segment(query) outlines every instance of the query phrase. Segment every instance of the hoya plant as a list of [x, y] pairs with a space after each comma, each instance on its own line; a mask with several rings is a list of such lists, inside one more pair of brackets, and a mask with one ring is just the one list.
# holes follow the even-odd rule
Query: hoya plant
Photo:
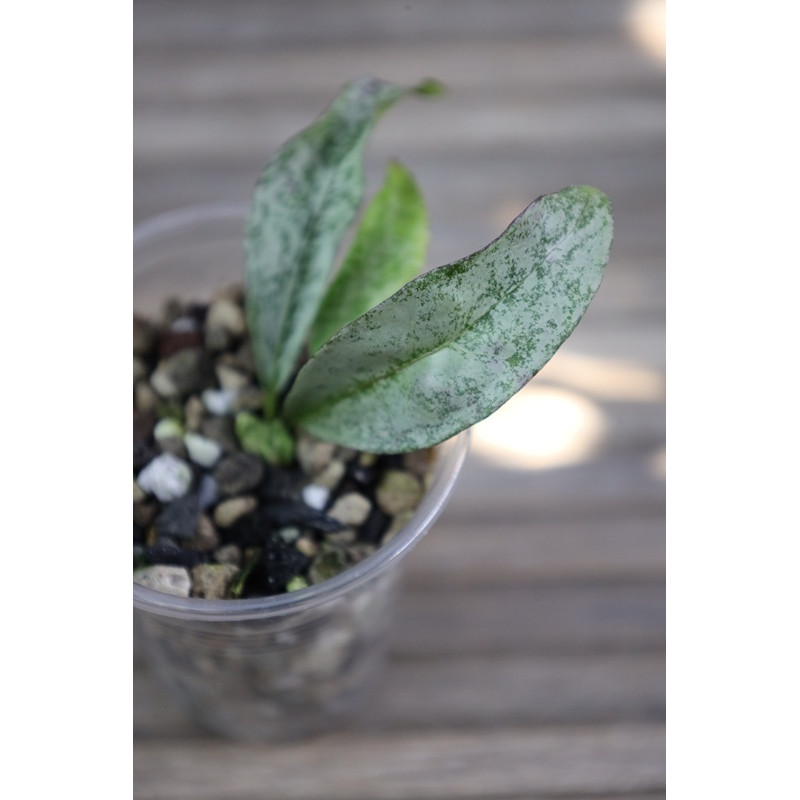
[[245, 235], [245, 303], [257, 372], [264, 396], [263, 414], [241, 413], [235, 423], [242, 447], [277, 465], [292, 460], [294, 432], [299, 429], [334, 443], [373, 453], [401, 453], [436, 445], [490, 415], [523, 387], [549, 360], [579, 322], [600, 285], [612, 242], [612, 213], [608, 197], [591, 186], [572, 186], [536, 199], [488, 246], [455, 262], [424, 272], [429, 231], [423, 198], [409, 171], [395, 161], [388, 165], [383, 185], [367, 206], [340, 261], [338, 256], [362, 206], [364, 190], [364, 152], [368, 137], [380, 115], [405, 94], [436, 94], [441, 86], [431, 80], [409, 88], [371, 77], [350, 81], [323, 114], [283, 146], [266, 167], [255, 189]]

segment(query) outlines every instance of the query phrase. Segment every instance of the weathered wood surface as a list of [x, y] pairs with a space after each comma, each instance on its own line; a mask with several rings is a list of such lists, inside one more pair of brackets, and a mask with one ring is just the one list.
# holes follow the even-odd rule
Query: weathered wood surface
[[[375, 187], [387, 157], [396, 155], [414, 171], [431, 208], [431, 267], [483, 247], [534, 196], [574, 182], [598, 185], [615, 206], [616, 236], [611, 265], [600, 293], [575, 334], [533, 384], [588, 403], [603, 425], [589, 452], [557, 468], [503, 469], [479, 436], [457, 489], [439, 524], [410, 556], [387, 666], [362, 717], [340, 732], [286, 746], [241, 745], [210, 738], [187, 722], [137, 661], [134, 680], [134, 797], [155, 800], [289, 798], [653, 798], [664, 797], [664, 459], [664, 66], [661, 57], [644, 49], [630, 22], [633, 3], [621, 0], [461, 1], [379, 3], [356, 0], [294, 2], [138, 0], [134, 3], [134, 221], [180, 206], [214, 200], [247, 201], [257, 171], [278, 144], [317, 113], [342, 81], [365, 72], [405, 82], [433, 74], [450, 86], [449, 94], [434, 101], [404, 101], [379, 126], [368, 155], [368, 179]], [[547, 433], [549, 420], [525, 419], [520, 424]]]

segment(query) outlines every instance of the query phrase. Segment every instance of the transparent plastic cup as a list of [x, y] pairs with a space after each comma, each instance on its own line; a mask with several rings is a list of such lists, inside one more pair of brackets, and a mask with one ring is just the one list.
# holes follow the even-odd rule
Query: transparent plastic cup
[[[241, 739], [286, 740], [329, 729], [353, 716], [366, 698], [384, 656], [404, 557], [429, 529], [450, 497], [468, 448], [468, 432], [437, 447], [431, 486], [408, 524], [377, 552], [334, 578], [298, 591], [269, 597], [234, 600], [212, 600], [172, 596], [133, 584], [135, 652], [146, 662], [174, 700], [201, 726], [220, 735]], [[206, 302], [216, 290], [241, 281], [245, 208], [233, 205], [215, 205], [190, 208], [165, 214], [139, 225], [134, 231], [134, 311], [154, 316], [168, 298]]]

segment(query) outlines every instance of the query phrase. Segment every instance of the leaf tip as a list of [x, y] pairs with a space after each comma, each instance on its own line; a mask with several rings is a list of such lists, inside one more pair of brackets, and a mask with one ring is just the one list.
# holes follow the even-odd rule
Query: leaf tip
[[446, 87], [442, 82], [432, 78], [426, 78], [414, 87], [415, 94], [416, 93], [423, 96], [438, 96], [444, 94], [446, 91]]

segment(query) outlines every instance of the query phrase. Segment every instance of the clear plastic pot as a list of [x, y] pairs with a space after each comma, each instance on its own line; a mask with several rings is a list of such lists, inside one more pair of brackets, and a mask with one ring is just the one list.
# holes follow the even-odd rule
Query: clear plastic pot
[[[227, 737], [253, 739], [288, 739], [329, 728], [353, 714], [365, 698], [383, 656], [404, 557], [427, 531], [447, 502], [468, 449], [468, 434], [464, 433], [438, 447], [432, 484], [409, 523], [377, 552], [336, 577], [305, 589], [271, 597], [235, 600], [214, 600], [175, 597], [134, 584], [134, 635], [137, 649], [178, 704], [203, 727]], [[138, 226], [134, 232], [134, 311], [150, 315], [157, 313], [167, 298], [205, 301], [217, 290], [242, 279], [244, 207], [216, 205], [191, 208], [163, 215]]]

